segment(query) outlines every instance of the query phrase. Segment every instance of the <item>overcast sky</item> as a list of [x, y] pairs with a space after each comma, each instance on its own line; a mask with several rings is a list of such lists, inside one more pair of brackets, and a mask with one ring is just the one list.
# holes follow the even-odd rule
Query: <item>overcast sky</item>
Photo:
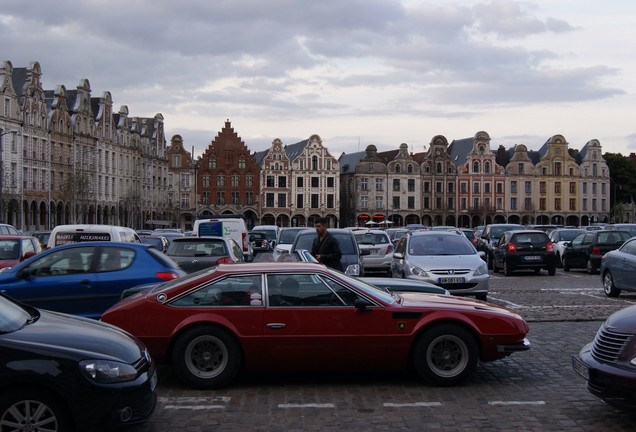
[[163, 113], [167, 140], [180, 133], [187, 149], [199, 156], [228, 120], [252, 151], [266, 150], [276, 137], [291, 145], [318, 133], [333, 156], [364, 150], [371, 143], [381, 151], [396, 149], [406, 142], [414, 153], [423, 151], [435, 135], [442, 134], [449, 140], [472, 137], [478, 130], [489, 132], [492, 148], [524, 144], [536, 151], [554, 134], [563, 134], [571, 148], [581, 149], [590, 139], [598, 139], [606, 152], [628, 154], [636, 151], [636, 59], [635, 50], [636, 6], [633, 0], [482, 0], [179, 0], [54, 0], [1, 0], [0, 5], [0, 60], [10, 60], [14, 67], [27, 67], [35, 60], [41, 64], [45, 90], [62, 84], [73, 90], [84, 77], [89, 80], [94, 98], [110, 90], [116, 110], [127, 104], [131, 116], [150, 117]]

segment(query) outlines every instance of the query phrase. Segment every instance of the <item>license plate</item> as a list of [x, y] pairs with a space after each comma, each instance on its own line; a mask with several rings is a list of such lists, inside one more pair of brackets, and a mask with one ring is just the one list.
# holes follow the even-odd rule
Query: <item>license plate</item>
[[454, 284], [463, 283], [465, 282], [465, 278], [461, 277], [444, 277], [442, 278], [438, 278], [438, 283], [445, 284]]
[[588, 367], [575, 357], [572, 357], [572, 363], [573, 369], [575, 372], [586, 380], [589, 381], [589, 371]]
[[543, 258], [540, 256], [526, 256], [525, 255], [524, 260], [529, 261], [539, 261]]

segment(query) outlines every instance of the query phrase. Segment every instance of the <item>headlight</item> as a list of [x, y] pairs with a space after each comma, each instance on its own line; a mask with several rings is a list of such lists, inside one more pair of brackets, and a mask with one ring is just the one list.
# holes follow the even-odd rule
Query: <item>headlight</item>
[[634, 366], [636, 366], [636, 357], [635, 357], [631, 359], [630, 364]]
[[424, 270], [419, 267], [409, 264], [408, 266], [410, 270], [410, 273], [416, 276], [425, 277], [429, 277], [428, 273]]
[[128, 364], [106, 360], [84, 360], [79, 363], [81, 371], [85, 376], [94, 381], [100, 383], [113, 383], [131, 381], [135, 379], [137, 375], [136, 369], [132, 366]]
[[346, 275], [355, 276], [360, 276], [360, 265], [356, 264], [354, 264], [347, 266], [345, 273]]
[[477, 268], [474, 274], [476, 276], [482, 275], [484, 274], [488, 274], [487, 264], [484, 262]]

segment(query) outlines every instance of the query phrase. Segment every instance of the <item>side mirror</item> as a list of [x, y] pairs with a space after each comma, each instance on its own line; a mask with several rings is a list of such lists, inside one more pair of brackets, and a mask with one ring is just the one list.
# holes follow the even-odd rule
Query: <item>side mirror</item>
[[22, 279], [28, 279], [31, 277], [31, 273], [30, 270], [25, 268], [25, 269], [20, 270], [16, 275], [17, 278]]
[[252, 242], [256, 241], [255, 240], [255, 238], [253, 235], [249, 237], [249, 241]]
[[370, 311], [369, 307], [367, 306], [371, 305], [365, 300], [361, 298], [357, 298], [354, 302], [354, 307], [359, 311], [363, 312]]
[[404, 257], [403, 253], [399, 252], [394, 252], [393, 257], [394, 258], [401, 259], [405, 258]]

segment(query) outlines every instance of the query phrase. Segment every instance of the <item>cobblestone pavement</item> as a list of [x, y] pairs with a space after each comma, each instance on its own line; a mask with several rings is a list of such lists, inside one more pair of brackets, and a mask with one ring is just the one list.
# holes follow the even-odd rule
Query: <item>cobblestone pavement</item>
[[192, 432], [209, 431], [483, 431], [633, 431], [636, 423], [636, 413], [617, 410], [603, 403], [588, 392], [584, 382], [572, 371], [571, 356], [593, 338], [602, 321], [612, 312], [636, 302], [636, 296], [623, 294], [619, 299], [606, 299], [600, 288], [600, 276], [581, 273], [567, 274], [559, 272], [553, 277], [532, 274], [510, 277], [492, 276], [490, 301], [508, 306], [524, 316], [529, 322], [532, 347], [528, 352], [514, 354], [506, 359], [479, 365], [474, 377], [462, 386], [448, 388], [430, 387], [408, 373], [363, 374], [248, 375], [227, 389], [212, 391], [196, 391], [180, 386], [171, 368], [160, 368], [159, 405], [150, 421], [135, 430], [143, 432], [184, 431]]

